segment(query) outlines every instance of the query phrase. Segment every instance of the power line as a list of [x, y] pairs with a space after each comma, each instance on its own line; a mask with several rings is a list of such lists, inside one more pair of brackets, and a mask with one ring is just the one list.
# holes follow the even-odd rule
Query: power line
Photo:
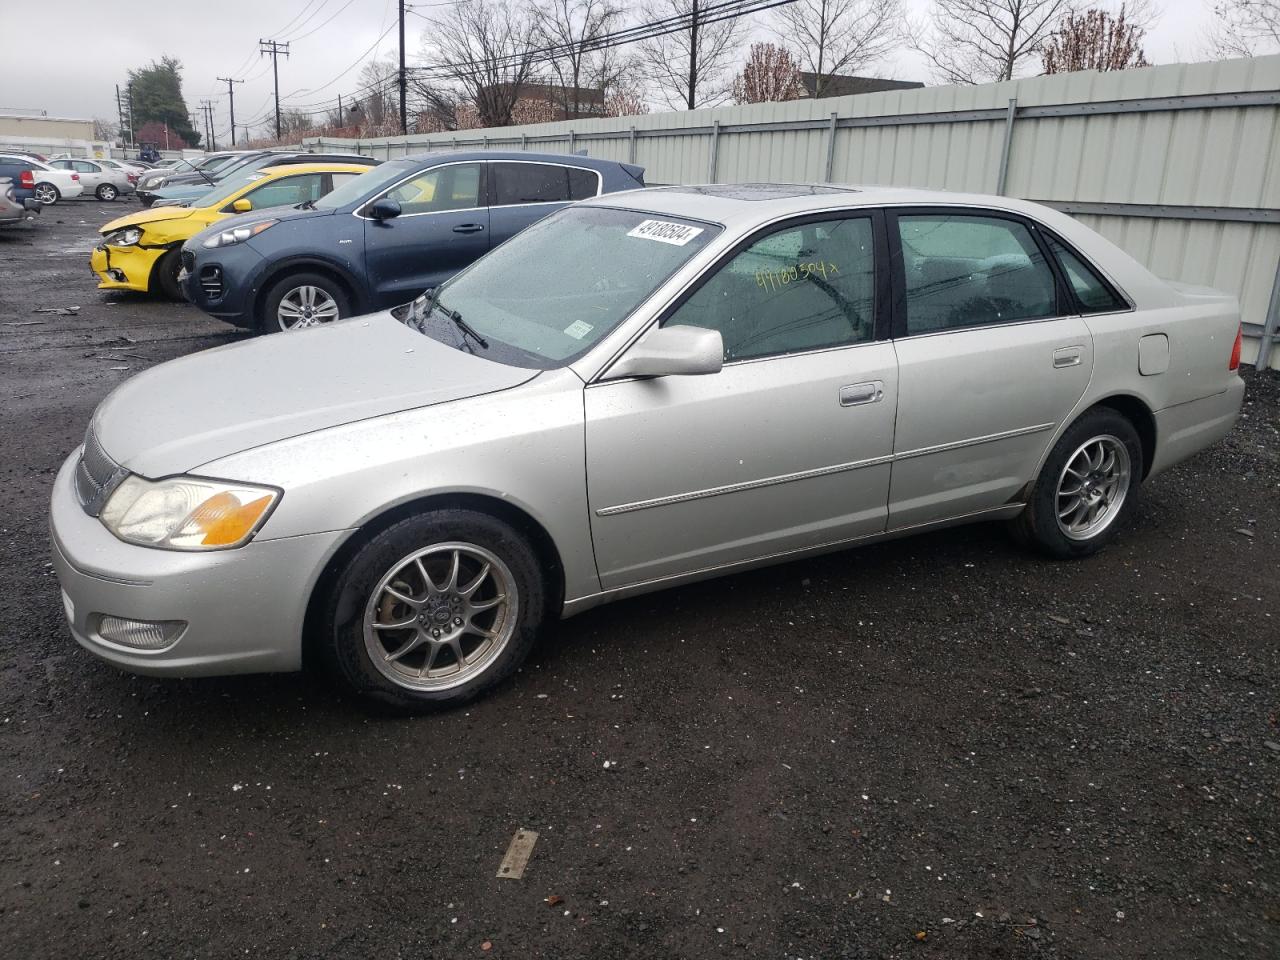
[[279, 84], [278, 79], [278, 57], [282, 54], [287, 58], [289, 54], [289, 42], [281, 43], [275, 40], [266, 41], [260, 39], [260, 55], [271, 54], [274, 82], [276, 140], [280, 139], [281, 133]]
[[296, 42], [310, 36], [326, 26], [349, 7], [355, 0], [347, 0], [347, 2], [328, 18], [308, 32], [291, 38], [291, 42]]

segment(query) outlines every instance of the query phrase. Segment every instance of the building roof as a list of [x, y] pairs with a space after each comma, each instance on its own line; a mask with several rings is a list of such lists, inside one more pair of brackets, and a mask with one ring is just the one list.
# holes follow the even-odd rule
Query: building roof
[[[854, 95], [895, 90], [921, 88], [925, 84], [915, 81], [904, 81], [873, 77], [864, 77], [836, 74], [827, 76], [822, 91], [822, 97], [830, 97]], [[814, 98], [818, 74], [801, 71], [800, 78], [806, 96]]]

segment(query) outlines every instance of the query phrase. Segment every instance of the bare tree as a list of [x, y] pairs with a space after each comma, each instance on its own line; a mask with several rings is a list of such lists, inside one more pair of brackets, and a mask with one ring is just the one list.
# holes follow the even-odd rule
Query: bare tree
[[120, 132], [120, 128], [117, 122], [97, 117], [93, 118], [93, 136], [96, 141], [114, 141]]
[[915, 25], [912, 44], [930, 62], [935, 77], [942, 82], [969, 84], [1012, 79], [1037, 57], [1042, 46], [1063, 15], [1071, 9], [1071, 0], [933, 0], [929, 25]]
[[533, 15], [526, 7], [514, 5], [510, 0], [462, 0], [445, 8], [430, 20], [431, 27], [423, 33], [423, 59], [431, 75], [452, 84], [460, 98], [473, 104], [482, 126], [503, 126], [512, 123], [512, 112], [535, 65], [536, 25]]
[[1068, 12], [1043, 46], [1042, 61], [1044, 74], [1052, 74], [1086, 70], [1109, 71], [1148, 66], [1141, 44], [1144, 31], [1127, 21], [1123, 5], [1115, 16], [1099, 9], [1090, 9], [1082, 13]]
[[570, 119], [583, 113], [583, 88], [605, 89], [613, 85], [628, 69], [627, 59], [618, 54], [619, 47], [597, 48], [596, 44], [608, 34], [622, 26], [625, 14], [616, 0], [547, 0], [546, 5], [533, 8], [541, 46], [557, 51], [549, 57], [549, 68], [557, 83], [557, 104]]
[[1222, 0], [1213, 5], [1215, 24], [1207, 39], [1207, 52], [1215, 58], [1250, 57], [1260, 54], [1280, 50], [1280, 0]]
[[359, 75], [359, 87], [351, 105], [363, 118], [365, 122], [380, 126], [394, 118], [398, 124], [398, 64], [392, 61], [374, 60], [364, 65]]
[[643, 60], [643, 70], [659, 100], [674, 108], [714, 105], [727, 101], [732, 93], [731, 70], [745, 34], [745, 27], [739, 18], [708, 20], [704, 10], [708, 0], [659, 0], [646, 7], [646, 14], [656, 19], [679, 17], [688, 19], [689, 27], [665, 35], [643, 39], [637, 45]]
[[819, 98], [833, 75], [843, 73], [853, 73], [883, 59], [904, 39], [905, 21], [900, 0], [797, 0], [776, 9], [774, 30], [783, 41], [798, 48], [804, 68], [815, 75], [814, 96]]
[[735, 78], [733, 88], [733, 100], [739, 104], [786, 101], [799, 98], [803, 90], [798, 64], [793, 56], [783, 47], [769, 43], [756, 43], [751, 46], [746, 63], [741, 73]]
[[638, 89], [628, 86], [617, 85], [606, 95], [605, 104], [605, 115], [611, 117], [635, 116], [650, 113], [650, 108]]

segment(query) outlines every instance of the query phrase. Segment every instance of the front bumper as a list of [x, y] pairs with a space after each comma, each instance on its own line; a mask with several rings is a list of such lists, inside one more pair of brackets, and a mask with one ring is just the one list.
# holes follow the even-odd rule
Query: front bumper
[[136, 245], [123, 247], [100, 244], [91, 253], [91, 268], [99, 280], [98, 288], [149, 292], [151, 275], [155, 264], [167, 250], [162, 248], [149, 248]]
[[[74, 490], [73, 473], [80, 454], [78, 449], [64, 464], [54, 483], [50, 522], [55, 572], [61, 585], [71, 632], [78, 643], [96, 656], [124, 670], [147, 675], [187, 677], [298, 670], [301, 666], [301, 642], [307, 602], [319, 572], [346, 533], [341, 531], [272, 540], [253, 541], [238, 549], [196, 553], [139, 547], [117, 540], [98, 519], [85, 514]], [[185, 621], [187, 625], [170, 647], [151, 653], [104, 641], [98, 630], [103, 614], [150, 621]]]
[[246, 242], [214, 251], [194, 251], [189, 245], [183, 249], [183, 272], [180, 276], [180, 285], [187, 300], [206, 313], [240, 328], [251, 329], [255, 324], [254, 305], [259, 289], [259, 282], [268, 265], [262, 255]]

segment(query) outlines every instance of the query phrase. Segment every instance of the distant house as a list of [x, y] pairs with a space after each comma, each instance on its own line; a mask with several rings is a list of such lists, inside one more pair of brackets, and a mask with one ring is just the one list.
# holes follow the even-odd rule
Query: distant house
[[[826, 77], [821, 97], [836, 97], [897, 90], [922, 88], [925, 84], [914, 81], [903, 81], [872, 77], [865, 77], [842, 75], [831, 75]], [[803, 71], [799, 74], [803, 90], [801, 98], [814, 98], [818, 74]]]
[[520, 84], [519, 93], [513, 112], [513, 123], [533, 123], [606, 116], [604, 89], [595, 87], [579, 87], [577, 93], [578, 106], [576, 111], [565, 109], [564, 104], [575, 99], [569, 89], [556, 84], [532, 82]]

